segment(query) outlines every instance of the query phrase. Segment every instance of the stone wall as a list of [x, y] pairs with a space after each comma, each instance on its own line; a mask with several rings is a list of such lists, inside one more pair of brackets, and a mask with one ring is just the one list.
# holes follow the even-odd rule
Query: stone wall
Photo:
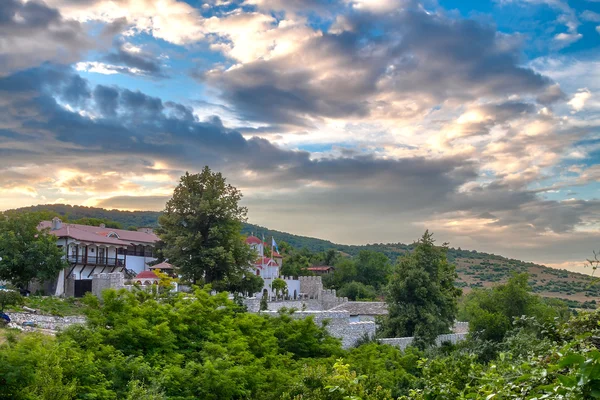
[[[403, 350], [410, 345], [413, 341], [415, 337], [405, 337], [401, 338], [391, 338], [379, 339], [379, 343], [386, 344], [398, 347]], [[466, 339], [468, 334], [469, 333], [454, 333], [450, 334], [439, 335], [436, 339], [436, 345], [440, 346], [443, 342], [449, 342], [455, 344]]]
[[[277, 311], [283, 308], [291, 309], [302, 310], [304, 305], [305, 310], [314, 311], [319, 311], [323, 310], [321, 302], [317, 300], [313, 299], [314, 300], [296, 300], [268, 302], [268, 311]], [[244, 299], [244, 303], [247, 307], [249, 312], [257, 313], [260, 309], [260, 299]]]
[[469, 331], [469, 324], [468, 322], [456, 321], [452, 329], [452, 332], [455, 333], [468, 333]]
[[[298, 311], [291, 314], [292, 318], [303, 318], [312, 317], [317, 325], [321, 325], [324, 321], [328, 321], [326, 328], [331, 335], [342, 340], [342, 347], [347, 349], [355, 345], [356, 341], [366, 335], [374, 336], [376, 328], [376, 324], [370, 321], [362, 322], [350, 322], [349, 313], [342, 311], [316, 311]], [[276, 311], [268, 311], [263, 314], [276, 316]]]
[[[339, 305], [343, 303], [348, 302], [348, 297], [343, 298], [339, 298], [336, 294], [336, 290], [334, 289], [328, 290], [326, 289], [321, 291], [321, 300], [322, 306], [324, 310], [328, 310]], [[321, 279], [320, 275], [318, 278]]]
[[300, 285], [300, 289], [301, 293], [305, 294], [310, 299], [316, 299], [320, 300], [323, 292], [323, 287], [322, 280], [320, 276], [299, 276]]
[[29, 313], [12, 312], [8, 314], [12, 322], [20, 326], [26, 323], [33, 323], [38, 328], [56, 331], [63, 329], [74, 324], [84, 324], [86, 321], [85, 317], [81, 316], [70, 316], [64, 317], [41, 315]]
[[101, 273], [93, 275], [92, 284], [92, 292], [95, 296], [100, 297], [103, 290], [111, 288], [116, 289], [120, 289], [124, 287], [124, 277], [122, 273]]

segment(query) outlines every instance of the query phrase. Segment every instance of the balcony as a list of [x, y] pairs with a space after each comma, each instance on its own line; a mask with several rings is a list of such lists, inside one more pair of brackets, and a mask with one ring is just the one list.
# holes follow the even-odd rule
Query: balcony
[[100, 257], [92, 256], [75, 256], [71, 255], [67, 257], [67, 261], [71, 264], [88, 265], [106, 266], [115, 267], [125, 267], [125, 259], [119, 258]]

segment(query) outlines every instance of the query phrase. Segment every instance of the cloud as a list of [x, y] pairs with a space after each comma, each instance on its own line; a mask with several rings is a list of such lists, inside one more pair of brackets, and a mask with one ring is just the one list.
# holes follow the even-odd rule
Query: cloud
[[395, 120], [408, 120], [424, 117], [432, 108], [445, 103], [470, 101], [483, 97], [494, 99], [515, 95], [543, 95], [552, 84], [550, 80], [519, 64], [519, 50], [511, 38], [499, 34], [490, 28], [469, 20], [453, 20], [438, 14], [431, 14], [421, 10], [406, 9], [387, 15], [362, 14], [344, 20], [339, 29], [333, 28], [327, 33], [306, 37], [293, 52], [278, 55], [237, 65], [233, 68], [216, 68], [198, 75], [201, 80], [219, 90], [224, 100], [235, 107], [242, 116], [252, 120], [304, 128], [313, 126], [324, 118]]
[[0, 36], [2, 40], [0, 56], [0, 76], [24, 68], [35, 66], [47, 61], [67, 63], [79, 60], [85, 52], [99, 45], [97, 41], [103, 38], [92, 40], [87, 31], [79, 22], [63, 18], [58, 10], [47, 6], [43, 2], [14, 0], [3, 0], [0, 4]]
[[574, 112], [576, 112], [581, 111], [584, 107], [587, 100], [591, 97], [591, 92], [586, 88], [582, 88], [584, 89], [579, 89], [578, 91], [568, 103], [572, 108]]
[[102, 57], [102, 60], [110, 64], [114, 68], [119, 68], [127, 73], [138, 75], [144, 75], [161, 78], [166, 77], [162, 63], [153, 55], [140, 48], [127, 43], [123, 43], [118, 46], [115, 52], [112, 52]]
[[581, 19], [591, 22], [600, 22], [600, 14], [592, 11], [590, 10], [586, 10], [580, 14]]
[[205, 38], [206, 31], [203, 27], [203, 18], [197, 9], [182, 1], [172, 0], [157, 1], [153, 0], [47, 0], [48, 4], [57, 8], [67, 17], [80, 21], [100, 21], [109, 23], [126, 20], [129, 28], [129, 34], [148, 33], [159, 39], [179, 45], [189, 44]]

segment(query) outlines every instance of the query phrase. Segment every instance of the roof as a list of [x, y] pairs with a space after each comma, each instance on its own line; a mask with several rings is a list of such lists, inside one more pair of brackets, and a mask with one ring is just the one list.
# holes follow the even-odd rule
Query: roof
[[[89, 242], [120, 245], [127, 246], [134, 242], [153, 244], [159, 240], [157, 234], [135, 231], [131, 231], [127, 230], [68, 223], [62, 223], [61, 229], [51, 230], [48, 232], [59, 237], [70, 237], [74, 239]], [[52, 224], [51, 221], [42, 221], [38, 226], [40, 229], [51, 228]], [[117, 234], [118, 238], [108, 237], [111, 233]]]
[[249, 236], [246, 240], [245, 242], [248, 244], [259, 244], [263, 242], [258, 238], [255, 236]]
[[160, 263], [149, 267], [149, 269], [174, 269], [173, 265], [166, 262], [162, 262]]
[[310, 266], [312, 267], [308, 267], [307, 270], [312, 271], [326, 271], [334, 269], [336, 269], [332, 266]]
[[347, 311], [351, 315], [384, 315], [388, 314], [386, 302], [376, 302], [354, 301], [346, 302], [335, 307], [327, 311]]
[[262, 257], [262, 261], [260, 257], [254, 262], [255, 266], [278, 266], [278, 265], [273, 259], [266, 257]]
[[143, 271], [139, 273], [138, 273], [135, 278], [138, 279], [158, 279], [158, 276], [152, 271]]

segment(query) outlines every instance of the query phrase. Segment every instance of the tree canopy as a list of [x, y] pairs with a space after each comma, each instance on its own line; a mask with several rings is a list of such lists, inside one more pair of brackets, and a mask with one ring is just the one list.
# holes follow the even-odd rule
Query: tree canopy
[[456, 274], [454, 265], [450, 264], [446, 257], [446, 246], [438, 247], [434, 244], [433, 234], [426, 231], [417, 243], [414, 251], [400, 258], [387, 287], [386, 301], [388, 305], [389, 314], [383, 325], [382, 333], [387, 337], [402, 337], [415, 336], [414, 344], [422, 348], [432, 344], [437, 336], [447, 332], [454, 323], [457, 312], [457, 300], [462, 291], [454, 286]]
[[178, 268], [179, 273], [186, 279], [194, 283], [206, 283], [236, 281], [247, 272], [249, 264], [257, 255], [243, 242], [240, 232], [242, 223], [246, 217], [247, 209], [239, 205], [242, 195], [239, 190], [227, 183], [221, 173], [214, 173], [206, 166], [201, 173], [195, 174], [186, 173], [181, 179], [159, 220], [158, 234], [162, 242], [160, 247], [162, 256]]
[[63, 249], [57, 246], [57, 238], [46, 230], [38, 230], [38, 225], [41, 220], [41, 216], [35, 213], [20, 213], [13, 212], [0, 214], [0, 280], [6, 280], [18, 287], [25, 288], [30, 281], [34, 279], [44, 281], [56, 278], [59, 271], [67, 266], [63, 256]]
[[488, 290], [476, 289], [467, 296], [461, 309], [461, 317], [469, 321], [469, 329], [472, 335], [481, 339], [499, 342], [503, 340], [507, 333], [514, 328], [513, 319], [524, 316], [534, 316], [542, 323], [551, 321], [557, 317], [565, 317], [567, 307], [563, 304], [550, 304], [532, 293], [528, 281], [528, 274], [514, 274], [507, 283], [498, 285]]

